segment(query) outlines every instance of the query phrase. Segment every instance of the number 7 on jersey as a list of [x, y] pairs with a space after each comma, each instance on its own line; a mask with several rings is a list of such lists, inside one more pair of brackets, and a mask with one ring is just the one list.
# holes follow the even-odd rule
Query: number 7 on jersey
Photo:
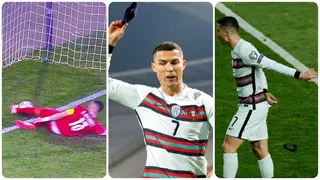
[[172, 123], [175, 123], [176, 125], [173, 135], [175, 136], [179, 127], [179, 122], [175, 120], [172, 120]]

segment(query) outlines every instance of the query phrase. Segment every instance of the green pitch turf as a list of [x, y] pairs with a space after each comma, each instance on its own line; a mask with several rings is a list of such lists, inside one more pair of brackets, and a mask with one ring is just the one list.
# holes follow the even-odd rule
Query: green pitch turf
[[224, 4], [250, 24], [282, 47], [305, 65], [312, 68], [317, 69], [318, 65], [317, 61], [318, 51], [318, 11], [317, 4], [312, 2], [278, 3], [269, 3], [265, 2], [257, 3], [241, 2], [243, 3], [226, 3]]
[[[99, 137], [92, 135], [81, 137], [73, 137], [71, 138], [59, 136], [49, 133], [44, 127], [34, 131], [16, 130], [7, 133], [2, 136], [2, 175], [8, 178], [94, 178], [103, 178], [106, 174], [106, 141], [105, 137]], [[24, 118], [21, 116], [9, 114], [9, 108], [10, 104], [18, 103], [24, 100], [29, 100], [38, 106], [53, 107], [59, 107], [89, 95], [106, 88], [105, 81], [106, 83], [105, 71], [94, 71], [78, 69], [61, 65], [49, 64], [45, 74], [40, 74], [40, 69], [46, 67], [39, 61], [25, 60], [2, 70], [2, 128], [12, 126], [14, 120]], [[106, 123], [105, 110], [99, 114], [98, 119], [105, 125]], [[106, 97], [97, 98], [105, 102]]]
[[[268, 117], [269, 149], [274, 163], [275, 177], [280, 178], [311, 178], [317, 176], [318, 162], [318, 106], [317, 85], [288, 77], [273, 71], [269, 71], [265, 70], [269, 91], [278, 98], [278, 104], [270, 108]], [[273, 40], [307, 66], [311, 68], [317, 69], [318, 50], [317, 43], [317, 30], [313, 29], [318, 26], [317, 21], [317, 6], [313, 3], [227, 3], [225, 4], [256, 28], [266, 34]], [[215, 40], [215, 100], [216, 113], [215, 126], [215, 169], [217, 177], [222, 177], [223, 165], [223, 160], [222, 145], [226, 130], [233, 116], [237, 110], [237, 97], [235, 81], [232, 75], [230, 49], [229, 47], [221, 45], [217, 37]], [[261, 177], [257, 161], [252, 152], [250, 143], [246, 142], [238, 149], [239, 166], [237, 176], [238, 178], [257, 178]], [[259, 51], [270, 58], [291, 67], [293, 67], [267, 47], [241, 29], [240, 32], [242, 38], [254, 44]], [[298, 148], [297, 152], [293, 153], [286, 150], [282, 147], [285, 143], [297, 144]], [[217, 9], [216, 11], [216, 20], [223, 16]]]

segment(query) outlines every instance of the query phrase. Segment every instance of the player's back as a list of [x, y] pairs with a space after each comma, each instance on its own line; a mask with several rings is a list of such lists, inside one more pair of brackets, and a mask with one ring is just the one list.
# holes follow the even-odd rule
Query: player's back
[[205, 157], [205, 152], [210, 130], [210, 126], [205, 107], [204, 99], [210, 97], [202, 92], [200, 91], [185, 87], [183, 91], [174, 96], [168, 96], [159, 89], [153, 88], [153, 90], [148, 93], [136, 109], [137, 115], [143, 131], [146, 145], [147, 147], [147, 160], [145, 169], [142, 177], [205, 177], [206, 173], [207, 163]]
[[94, 132], [97, 124], [98, 124], [97, 120], [93, 117], [90, 114], [86, 108], [80, 105], [79, 105], [74, 108], [69, 110], [70, 111], [70, 115], [62, 119], [55, 122], [57, 127], [62, 135], [67, 136], [75, 136], [82, 135]]

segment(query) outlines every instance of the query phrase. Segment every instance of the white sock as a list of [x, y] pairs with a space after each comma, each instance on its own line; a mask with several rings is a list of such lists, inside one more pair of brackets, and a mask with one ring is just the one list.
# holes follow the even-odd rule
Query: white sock
[[235, 178], [237, 172], [238, 166], [238, 160], [237, 153], [224, 153], [223, 156], [224, 163], [223, 168], [223, 177], [226, 178]]
[[274, 175], [274, 167], [272, 159], [269, 153], [266, 157], [260, 160], [258, 160], [258, 162], [262, 178], [272, 178]]

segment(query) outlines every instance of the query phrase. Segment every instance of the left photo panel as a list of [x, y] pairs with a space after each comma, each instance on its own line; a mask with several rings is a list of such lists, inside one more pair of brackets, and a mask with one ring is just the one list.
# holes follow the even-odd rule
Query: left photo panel
[[2, 176], [9, 178], [103, 178], [106, 174], [106, 110], [105, 106], [106, 100], [106, 52], [107, 46], [106, 19], [107, 11], [106, 4], [99, 2], [7, 2], [2, 4], [2, 17], [1, 21], [2, 35], [2, 153]]

